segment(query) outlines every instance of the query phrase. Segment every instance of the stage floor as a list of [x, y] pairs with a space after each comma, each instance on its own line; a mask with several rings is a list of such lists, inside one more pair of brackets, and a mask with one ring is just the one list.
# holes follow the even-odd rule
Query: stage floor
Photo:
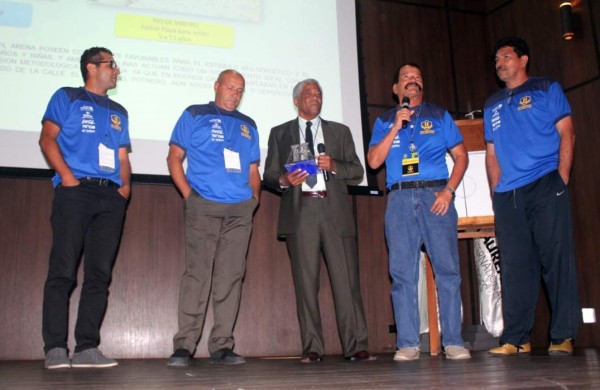
[[585, 389], [600, 388], [600, 349], [590, 348], [577, 348], [573, 357], [548, 357], [543, 350], [535, 351], [529, 356], [507, 357], [501, 358], [488, 356], [487, 352], [472, 352], [473, 359], [465, 361], [450, 361], [440, 356], [433, 357], [423, 353], [420, 360], [411, 362], [393, 362], [393, 354], [378, 354], [379, 360], [374, 362], [348, 362], [337, 356], [327, 356], [323, 362], [315, 364], [300, 364], [297, 358], [247, 358], [247, 364], [235, 366], [211, 366], [206, 359], [195, 359], [190, 367], [182, 368], [166, 367], [166, 359], [122, 359], [118, 367], [103, 369], [65, 369], [47, 370], [43, 368], [43, 361], [0, 361], [0, 389], [213, 389], [217, 390], [282, 389], [483, 389]]

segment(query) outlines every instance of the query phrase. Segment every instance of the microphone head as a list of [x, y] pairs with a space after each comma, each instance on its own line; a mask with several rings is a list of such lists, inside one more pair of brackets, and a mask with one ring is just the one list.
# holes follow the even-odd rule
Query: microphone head
[[405, 97], [402, 98], [402, 108], [409, 108], [410, 104], [410, 98], [405, 96]]
[[325, 153], [325, 145], [323, 143], [319, 143], [317, 146], [317, 151], [320, 153]]

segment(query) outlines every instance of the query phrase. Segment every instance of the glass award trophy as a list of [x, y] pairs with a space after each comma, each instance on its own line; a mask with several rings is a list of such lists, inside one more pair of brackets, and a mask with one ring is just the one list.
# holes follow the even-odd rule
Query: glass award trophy
[[292, 172], [298, 169], [305, 171], [310, 175], [318, 174], [318, 166], [313, 155], [310, 151], [307, 143], [302, 143], [300, 144], [292, 145], [290, 154], [285, 165], [288, 172]]

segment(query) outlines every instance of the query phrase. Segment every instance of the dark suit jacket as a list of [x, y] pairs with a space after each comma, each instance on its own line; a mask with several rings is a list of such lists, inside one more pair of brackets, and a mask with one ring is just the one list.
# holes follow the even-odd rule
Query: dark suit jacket
[[[351, 133], [349, 128], [342, 124], [321, 119], [321, 125], [327, 154], [336, 161], [336, 174], [329, 173], [329, 182], [326, 182], [327, 197], [322, 200], [326, 202], [327, 218], [331, 218], [338, 234], [342, 236], [356, 236], [356, 231], [348, 196], [347, 184], [354, 185], [360, 183], [364, 174], [364, 170], [357, 155]], [[302, 190], [301, 186], [287, 188], [282, 190], [279, 184], [279, 178], [287, 172], [284, 166], [291, 151], [291, 145], [300, 143], [300, 133], [298, 119], [294, 119], [272, 129], [269, 138], [267, 155], [263, 179], [267, 186], [282, 193], [278, 227], [278, 235], [282, 236], [295, 232], [299, 223], [302, 205]]]

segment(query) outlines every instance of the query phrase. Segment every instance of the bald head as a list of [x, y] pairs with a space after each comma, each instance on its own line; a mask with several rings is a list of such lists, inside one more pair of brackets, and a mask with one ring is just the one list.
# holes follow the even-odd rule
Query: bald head
[[238, 106], [242, 98], [245, 87], [245, 81], [243, 76], [238, 72], [232, 69], [228, 69], [221, 72], [217, 80], [214, 84], [215, 98], [215, 103], [217, 107], [230, 111], [234, 111]]

